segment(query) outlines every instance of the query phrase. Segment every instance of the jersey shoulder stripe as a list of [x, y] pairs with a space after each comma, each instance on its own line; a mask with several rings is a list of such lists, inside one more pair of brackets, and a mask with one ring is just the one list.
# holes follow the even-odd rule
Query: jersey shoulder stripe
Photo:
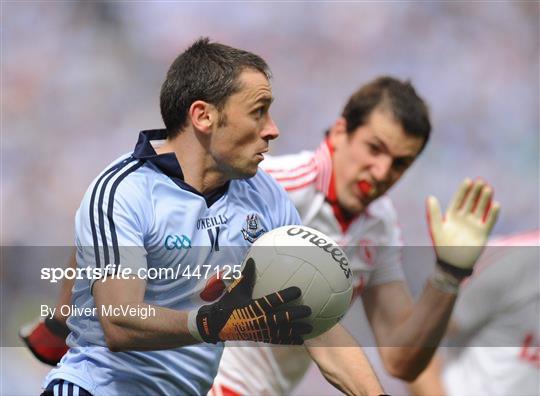
[[[273, 174], [276, 181], [280, 182], [291, 181], [296, 180], [309, 175], [315, 172], [315, 164], [313, 161], [308, 164], [302, 167], [304, 171], [298, 173], [294, 172], [278, 174], [275, 173]], [[269, 172], [267, 172], [271, 174], [273, 173]]]
[[97, 193], [100, 185], [103, 179], [109, 175], [109, 176], [119, 169], [126, 165], [131, 158], [125, 158], [125, 159], [115, 164], [101, 174], [98, 178], [93, 187], [90, 199], [89, 206], [89, 217], [95, 256], [96, 262], [96, 266], [100, 268], [101, 262], [100, 264], [99, 246], [96, 225], [94, 213], [94, 207]]
[[[309, 159], [309, 161], [293, 167], [291, 168], [282, 167], [280, 168], [267, 168], [263, 165], [262, 165], [265, 170], [267, 173], [276, 174], [289, 174], [302, 171], [306, 168], [311, 167], [313, 163], [313, 159]], [[280, 158], [278, 157], [273, 157], [276, 158]]]
[[253, 177], [244, 181], [242, 181], [252, 186], [253, 189], [257, 191], [260, 195], [264, 197], [267, 204], [275, 205], [279, 205], [282, 201], [288, 202], [289, 200], [286, 194], [282, 185], [276, 181], [274, 177], [261, 168], [259, 168], [257, 174]]
[[[119, 264], [120, 260], [120, 256], [117, 237], [115, 224], [113, 218], [114, 200], [114, 196], [119, 184], [130, 174], [132, 173], [142, 166], [145, 163], [142, 161], [138, 161], [130, 167], [119, 176], [114, 182], [111, 188], [111, 192], [109, 194], [109, 200], [107, 210], [107, 217], [109, 224], [110, 228], [111, 240], [113, 248], [114, 258], [114, 264]], [[102, 206], [100, 204], [100, 210], [102, 210]]]
[[[287, 191], [295, 191], [306, 187], [314, 183], [316, 179], [317, 175], [316, 173], [312, 173], [307, 179], [300, 180], [296, 180], [300, 183], [283, 185], [284, 189]], [[281, 181], [279, 182], [283, 184]]]
[[[142, 166], [144, 162], [129, 157], [107, 169], [97, 180], [93, 188], [90, 200], [89, 209], [89, 215], [96, 265], [99, 269], [101, 265], [101, 259], [98, 236], [98, 227], [103, 250], [103, 257], [104, 265], [109, 264], [110, 257], [109, 246], [105, 225], [105, 215], [104, 206], [105, 194], [112, 179], [117, 176], [110, 188], [107, 207], [107, 219], [109, 226], [111, 245], [113, 249], [114, 264], [119, 264], [119, 252], [116, 231], [113, 218], [114, 200], [114, 195], [119, 184], [128, 175]], [[96, 223], [96, 208], [97, 210], [97, 226]], [[97, 197], [97, 209], [96, 206], [96, 195]]]
[[312, 152], [303, 152], [298, 154], [269, 157], [260, 166], [269, 174], [287, 191], [291, 191], [300, 189], [314, 183], [318, 175], [317, 164]]

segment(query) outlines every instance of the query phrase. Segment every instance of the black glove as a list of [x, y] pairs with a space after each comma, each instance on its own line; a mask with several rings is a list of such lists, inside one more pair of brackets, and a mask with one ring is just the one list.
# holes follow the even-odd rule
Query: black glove
[[310, 333], [312, 329], [311, 325], [296, 321], [307, 317], [311, 314], [310, 306], [283, 306], [301, 296], [301, 290], [297, 287], [290, 287], [255, 300], [251, 298], [253, 289], [255, 276], [255, 261], [249, 258], [241, 276], [230, 285], [222, 298], [213, 304], [202, 306], [196, 316], [196, 325], [202, 340], [209, 343], [230, 340], [240, 340], [255, 341], [276, 344], [292, 344], [299, 345], [303, 343], [302, 335]]

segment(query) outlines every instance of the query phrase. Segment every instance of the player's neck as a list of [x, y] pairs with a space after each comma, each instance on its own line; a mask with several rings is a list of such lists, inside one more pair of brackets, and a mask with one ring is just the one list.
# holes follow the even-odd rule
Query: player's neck
[[155, 151], [159, 154], [162, 154], [170, 152], [174, 152], [182, 170], [185, 182], [202, 194], [206, 194], [224, 185], [228, 180], [217, 168], [215, 162], [208, 152], [192, 134], [187, 133], [183, 134], [182, 133], [173, 139], [169, 140]]

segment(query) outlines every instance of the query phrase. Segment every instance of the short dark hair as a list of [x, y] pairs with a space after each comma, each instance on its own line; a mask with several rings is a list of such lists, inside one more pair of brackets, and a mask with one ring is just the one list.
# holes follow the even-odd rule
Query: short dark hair
[[423, 99], [418, 96], [414, 88], [409, 80], [403, 82], [390, 76], [382, 76], [364, 85], [351, 96], [342, 113], [342, 117], [346, 120], [348, 133], [352, 133], [359, 127], [365, 124], [373, 110], [380, 107], [389, 110], [395, 118], [403, 127], [407, 135], [420, 137], [424, 139], [423, 147], [427, 144], [431, 130], [431, 126], [428, 108]]
[[177, 135], [186, 124], [189, 108], [194, 101], [203, 100], [216, 106], [220, 112], [229, 97], [241, 88], [238, 78], [242, 71], [246, 69], [253, 69], [262, 73], [270, 80], [271, 74], [268, 65], [262, 58], [255, 54], [218, 43], [213, 43], [207, 38], [200, 38], [185, 51], [177, 57], [170, 67], [165, 80], [161, 88], [160, 99], [161, 114], [167, 130], [167, 136], [171, 138]]

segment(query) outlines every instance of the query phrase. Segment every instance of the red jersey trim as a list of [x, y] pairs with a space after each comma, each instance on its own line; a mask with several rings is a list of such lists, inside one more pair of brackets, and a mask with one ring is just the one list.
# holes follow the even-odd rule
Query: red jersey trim
[[315, 179], [314, 179], [298, 185], [288, 186], [284, 186], [284, 189], [287, 191], [292, 191], [300, 189], [305, 187], [314, 183]]
[[308, 170], [298, 174], [297, 175], [285, 176], [272, 175], [275, 179], [275, 180], [280, 182], [284, 181], [288, 181], [300, 179], [312, 173], [316, 172], [316, 169], [314, 164], [312, 164], [312, 167], [308, 169]]
[[[271, 174], [278, 173], [292, 174], [294, 172], [309, 166], [312, 166], [314, 163], [314, 158], [311, 158], [308, 162], [295, 167], [295, 168], [290, 169], [284, 168], [264, 169], [266, 172]], [[275, 177], [279, 177], [277, 176], [272, 176]]]
[[358, 216], [348, 217], [339, 204], [337, 198], [337, 193], [335, 187], [335, 173], [332, 167], [332, 159], [334, 151], [328, 139], [326, 139], [324, 143], [327, 148], [329, 156], [330, 171], [330, 178], [325, 192], [326, 196], [326, 200], [330, 203], [335, 217], [339, 224], [341, 228], [343, 233], [345, 233], [351, 224]]

